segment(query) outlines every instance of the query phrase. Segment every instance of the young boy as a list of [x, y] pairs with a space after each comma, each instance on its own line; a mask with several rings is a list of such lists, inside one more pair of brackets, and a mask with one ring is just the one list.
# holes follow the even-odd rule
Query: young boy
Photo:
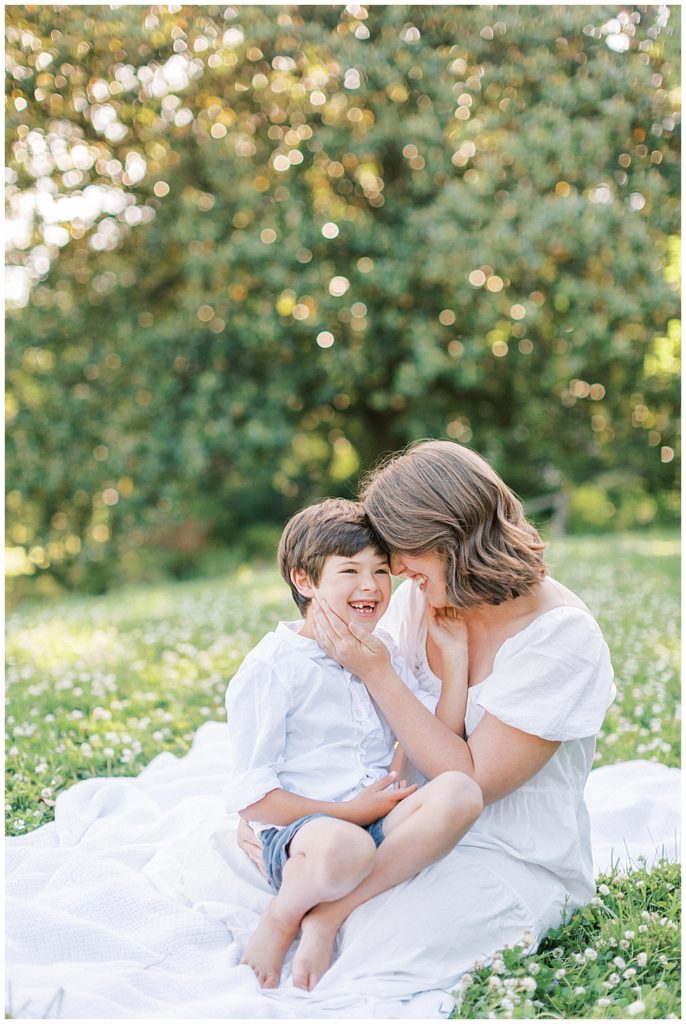
[[[250, 965], [263, 988], [278, 987], [283, 960], [307, 912], [319, 903], [341, 900], [373, 872], [378, 849], [385, 840], [393, 848], [396, 882], [411, 876], [449, 851], [479, 816], [482, 804], [477, 785], [458, 772], [447, 772], [419, 787], [394, 780], [394, 736], [368, 695], [364, 683], [327, 656], [314, 637], [311, 610], [312, 598], [323, 598], [345, 622], [356, 622], [371, 632], [387, 608], [391, 594], [390, 564], [359, 503], [329, 498], [296, 514], [284, 528], [279, 551], [280, 568], [304, 620], [280, 624], [249, 653], [228, 689], [226, 699], [234, 765], [233, 779], [225, 794], [228, 807], [247, 819], [261, 840], [266, 871], [277, 892], [246, 947], [241, 962]], [[421, 689], [394, 647], [392, 639], [380, 631], [376, 634], [388, 646], [395, 672], [429, 710], [462, 734], [466, 699], [466, 667], [460, 666], [444, 678], [440, 698]], [[293, 961], [292, 975], [295, 986], [311, 991], [328, 965], [328, 954], [309, 948], [303, 939]]]

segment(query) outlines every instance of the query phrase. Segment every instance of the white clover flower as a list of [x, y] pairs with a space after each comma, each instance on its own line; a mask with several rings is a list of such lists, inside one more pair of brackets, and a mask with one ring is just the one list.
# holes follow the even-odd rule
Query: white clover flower
[[638, 926], [638, 932], [641, 933], [646, 933], [648, 930], [648, 926], [644, 924]]
[[608, 985], [613, 986], [617, 985], [621, 981], [619, 974], [614, 972], [609, 975], [607, 981]]
[[574, 994], [577, 995], [584, 995], [586, 990], [584, 986], [576, 986], [574, 989]]
[[628, 940], [624, 939], [622, 939], [619, 943], [619, 948], [623, 950], [624, 951], [628, 950], [630, 948], [630, 944]]
[[627, 930], [624, 934], [625, 939], [630, 940], [635, 938], [635, 932], [632, 930]]
[[598, 955], [596, 950], [590, 948], [584, 949], [584, 957], [588, 960], [592, 961], [596, 960]]
[[15, 831], [21, 831], [25, 829], [25, 821], [22, 819], [18, 819], [13, 823], [13, 827]]
[[623, 973], [624, 979], [628, 980], [635, 976], [637, 972], [635, 968], [627, 968]]
[[624, 959], [620, 956], [616, 956], [612, 961], [618, 968], [623, 969], [626, 967], [626, 963]]
[[539, 963], [533, 962], [527, 966], [531, 975], [537, 975], [540, 971], [541, 968]]
[[537, 985], [535, 978], [527, 976], [520, 980], [520, 987], [525, 991], [530, 992], [535, 992]]
[[600, 884], [597, 889], [597, 890], [601, 895], [606, 896], [610, 894], [610, 888], [605, 884]]
[[566, 974], [566, 969], [564, 968], [560, 968], [556, 970], [554, 974], [554, 978], [559, 980], [559, 979], [563, 978]]
[[610, 1006], [612, 1002], [611, 998], [605, 997], [601, 997], [596, 1001], [596, 1005], [600, 1007], [605, 1007]]
[[515, 1004], [509, 999], [505, 998], [501, 1000], [501, 1005], [504, 1010], [509, 1011], [513, 1010]]
[[495, 975], [490, 975], [487, 982], [489, 988], [495, 989], [496, 988], [503, 988], [503, 983], [499, 976]]
[[626, 1006], [626, 1012], [631, 1016], [637, 1016], [645, 1012], [645, 1003], [640, 1000], [636, 1000], [636, 1001]]

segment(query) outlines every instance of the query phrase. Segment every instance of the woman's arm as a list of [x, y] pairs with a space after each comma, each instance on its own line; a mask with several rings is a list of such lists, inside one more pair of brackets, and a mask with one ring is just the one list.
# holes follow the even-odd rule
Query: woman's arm
[[313, 618], [319, 643], [333, 657], [363, 680], [375, 702], [389, 722], [399, 742], [412, 762], [428, 779], [448, 770], [461, 771], [473, 778], [481, 787], [486, 805], [512, 792], [538, 772], [556, 751], [560, 743], [543, 739], [506, 725], [486, 712], [467, 742], [428, 711], [401, 681], [392, 668], [387, 650], [381, 641], [355, 624], [348, 625], [326, 606], [313, 604]]
[[427, 778], [432, 778], [444, 771], [451, 770], [461, 771], [473, 778], [482, 789], [485, 805], [490, 804], [514, 791], [536, 774], [553, 755], [560, 742], [547, 740], [505, 725], [487, 711], [467, 741], [456, 735], [450, 728], [433, 716], [395, 676], [392, 671], [365, 676], [364, 680], [372, 697], [389, 722], [400, 743], [410, 759]]

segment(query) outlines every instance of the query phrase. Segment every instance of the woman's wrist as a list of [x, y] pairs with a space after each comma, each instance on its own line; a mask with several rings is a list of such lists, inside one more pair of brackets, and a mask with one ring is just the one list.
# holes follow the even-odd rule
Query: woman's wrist
[[375, 689], [382, 688], [385, 684], [393, 682], [402, 682], [390, 661], [371, 666], [362, 678], [368, 689]]

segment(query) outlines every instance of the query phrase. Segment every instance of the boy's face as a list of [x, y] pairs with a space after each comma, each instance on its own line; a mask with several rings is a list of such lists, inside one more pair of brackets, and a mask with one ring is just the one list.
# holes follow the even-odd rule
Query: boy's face
[[392, 586], [389, 562], [387, 556], [371, 545], [350, 557], [331, 555], [326, 558], [318, 584], [313, 586], [309, 578], [294, 569], [294, 581], [299, 590], [307, 597], [323, 596], [333, 610], [347, 622], [356, 622], [371, 632], [387, 608], [390, 600]]

